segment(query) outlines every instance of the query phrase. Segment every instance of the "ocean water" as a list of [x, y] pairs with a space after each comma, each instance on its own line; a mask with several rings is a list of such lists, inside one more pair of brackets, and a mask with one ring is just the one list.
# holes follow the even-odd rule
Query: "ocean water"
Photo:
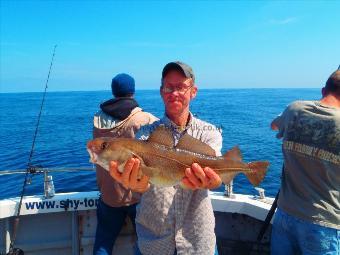
[[[280, 177], [282, 164], [281, 141], [275, 138], [275, 132], [270, 130], [271, 120], [284, 110], [289, 103], [296, 100], [316, 100], [320, 98], [320, 89], [214, 89], [212, 90], [200, 90], [191, 107], [192, 112], [202, 119], [214, 124], [222, 129], [223, 143], [222, 153], [236, 145], [240, 147], [245, 161], [268, 160], [271, 164], [265, 179], [260, 186], [266, 190], [266, 194], [274, 197], [280, 185]], [[41, 119], [33, 157], [33, 163], [45, 167], [93, 167], [89, 162], [89, 156], [86, 150], [86, 141], [91, 139], [93, 114], [98, 110], [99, 103], [111, 98], [111, 91], [98, 91], [94, 92], [51, 92], [47, 93]], [[0, 98], [0, 170], [26, 169], [38, 115], [43, 93], [1, 93]], [[95, 172], [87, 172], [83, 171], [74, 173], [53, 173], [54, 184], [57, 192], [86, 191], [97, 190]], [[159, 117], [163, 116], [164, 109], [158, 90], [145, 90], [136, 92], [136, 97], [141, 107]], [[24, 178], [23, 174], [4, 175], [0, 174], [0, 199], [19, 196], [22, 188]], [[257, 192], [243, 175], [238, 175], [234, 181], [234, 192], [246, 194], [256, 194]], [[27, 186], [26, 195], [43, 194], [43, 176], [34, 174], [31, 184]]]

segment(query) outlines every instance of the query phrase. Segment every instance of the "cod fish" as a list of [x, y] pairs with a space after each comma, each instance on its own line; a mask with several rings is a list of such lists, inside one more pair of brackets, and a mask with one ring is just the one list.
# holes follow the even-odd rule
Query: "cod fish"
[[162, 124], [145, 141], [126, 138], [113, 138], [103, 137], [88, 141], [87, 145], [87, 149], [90, 155], [90, 162], [97, 164], [109, 171], [109, 161], [117, 161], [118, 165], [118, 169], [121, 173], [128, 158], [134, 157], [141, 160], [139, 176], [146, 175], [150, 178], [150, 182], [155, 185], [165, 187], [180, 184], [185, 174], [185, 169], [191, 167], [192, 163], [197, 163], [202, 167], [210, 167], [220, 176], [223, 183], [228, 184], [237, 174], [241, 173], [245, 174], [249, 181], [255, 186], [259, 185], [265, 176], [269, 163], [266, 161], [259, 161], [247, 163], [242, 162], [242, 157], [239, 148], [235, 147], [220, 157], [215, 157], [215, 151], [209, 146], [185, 133], [181, 138], [175, 147], [171, 131]]

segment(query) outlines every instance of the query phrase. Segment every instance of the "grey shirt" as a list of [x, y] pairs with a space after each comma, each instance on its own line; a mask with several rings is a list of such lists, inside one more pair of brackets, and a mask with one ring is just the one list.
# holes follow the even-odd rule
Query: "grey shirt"
[[283, 143], [282, 147], [284, 156], [285, 166], [284, 172], [278, 204], [279, 208], [296, 217], [324, 226], [340, 229], [340, 118], [340, 109], [321, 105], [319, 102], [309, 101], [298, 101], [289, 105], [282, 115], [276, 118], [274, 122], [279, 128], [278, 138], [283, 137]]
[[[136, 224], [138, 239], [138, 245], [141, 252], [146, 255], [173, 255], [176, 248], [178, 255], [191, 254], [210, 255], [214, 254], [216, 240], [214, 230], [215, 224], [215, 220], [210, 198], [206, 189], [193, 191], [176, 186], [172, 187], [158, 187], [151, 185], [150, 189], [142, 195], [142, 199], [137, 209]], [[193, 137], [211, 146], [216, 152], [217, 157], [221, 155], [222, 141], [221, 132], [214, 126], [196, 118], [190, 113], [190, 120], [186, 128], [186, 132]], [[140, 139], [147, 139], [150, 133], [158, 126], [162, 124], [172, 129], [175, 144], [177, 144], [184, 131], [178, 129], [178, 127], [166, 117], [150, 125], [144, 126], [135, 136]]]

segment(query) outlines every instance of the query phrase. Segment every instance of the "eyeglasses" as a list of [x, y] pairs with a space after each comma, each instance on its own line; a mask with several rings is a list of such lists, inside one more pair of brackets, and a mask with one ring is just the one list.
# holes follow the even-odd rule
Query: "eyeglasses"
[[163, 92], [169, 94], [167, 93], [171, 93], [175, 91], [176, 91], [180, 94], [184, 95], [187, 91], [193, 87], [195, 85], [191, 85], [188, 87], [181, 86], [177, 87], [173, 87], [163, 86], [162, 89]]

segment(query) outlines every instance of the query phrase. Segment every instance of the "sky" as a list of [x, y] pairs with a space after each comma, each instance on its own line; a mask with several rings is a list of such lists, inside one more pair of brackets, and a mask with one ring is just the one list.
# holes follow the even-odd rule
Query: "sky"
[[80, 91], [109, 90], [112, 77], [121, 72], [129, 73], [136, 79], [136, 89], [159, 89], [162, 68], [168, 62], [180, 60], [192, 66], [196, 76], [196, 82], [199, 88], [321, 88], [329, 75], [340, 65], [340, 1], [146, 1], [28, 1], [0, 0], [1, 5], [0, 28], [0, 92], [43, 92], [54, 46], [57, 45], [55, 57], [49, 83], [48, 91]]

